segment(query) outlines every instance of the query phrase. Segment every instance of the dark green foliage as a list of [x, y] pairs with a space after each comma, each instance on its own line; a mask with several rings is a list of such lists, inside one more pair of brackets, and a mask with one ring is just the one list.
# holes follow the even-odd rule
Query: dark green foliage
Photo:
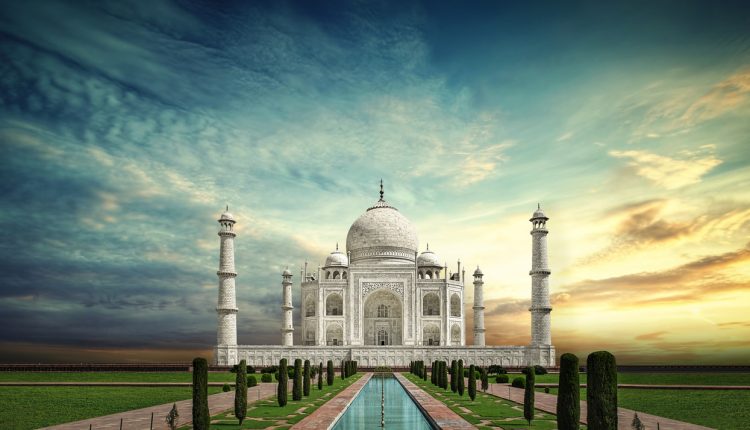
[[342, 360], [341, 365], [341, 378], [342, 380], [345, 379], [346, 375], [345, 374], [345, 360]]
[[423, 366], [422, 369], [422, 377], [425, 382], [427, 379], [427, 370], [426, 366]]
[[578, 358], [574, 354], [566, 353], [561, 356], [560, 360], [559, 387], [557, 399], [557, 424], [559, 430], [578, 430], [580, 418], [580, 387], [579, 364]]
[[450, 379], [450, 383], [451, 391], [455, 393], [456, 391], [457, 393], [458, 375], [458, 364], [456, 360], [452, 360], [451, 365]]
[[469, 396], [473, 402], [476, 397], [476, 376], [475, 367], [472, 363], [469, 368], [468, 390]]
[[481, 386], [482, 390], [486, 392], [486, 391], [489, 387], [488, 376], [488, 372], [486, 369], [482, 368], [480, 369], [481, 381]]
[[[464, 378], [460, 376], [459, 376], [458, 381], [458, 394], [463, 397], [465, 386]], [[463, 375], [464, 373], [464, 367], [463, 369], [464, 364], [462, 359], [459, 359], [458, 364], [458, 375]]]
[[274, 374], [274, 379], [275, 381], [279, 381], [279, 373], [277, 370]]
[[195, 358], [193, 361], [193, 387], [192, 420], [194, 429], [199, 430], [209, 430], [210, 418], [208, 407], [207, 391], [208, 373], [208, 364], [205, 358]]
[[247, 378], [247, 383], [248, 387], [254, 387], [258, 385], [256, 377], [252, 375], [248, 375]]
[[[255, 372], [255, 370], [253, 366], [246, 366], [246, 374], [254, 374]], [[230, 370], [231, 373], [237, 373], [239, 369], [239, 364], [234, 364]]]
[[636, 412], [632, 421], [631, 426], [633, 430], [645, 430], [646, 428], [644, 424], [641, 421]]
[[525, 381], [524, 377], [517, 377], [513, 379], [511, 385], [516, 388], [525, 388]]
[[544, 390], [545, 393], [548, 394], [550, 393], [550, 389], [549, 387], [545, 387]]
[[531, 422], [534, 418], [535, 388], [535, 373], [533, 367], [527, 367], [524, 372], [526, 375], [526, 380], [524, 396], [524, 418], [526, 419], [530, 427]]
[[323, 372], [323, 364], [324, 363], [320, 362], [318, 372], [318, 383], [317, 381], [318, 389], [321, 390], [322, 390], [323, 386], [323, 382], [322, 378]]
[[490, 365], [488, 369], [488, 373], [491, 374], [507, 374], [507, 370], [505, 370], [502, 366], [498, 365]]
[[223, 392], [227, 392], [231, 391], [231, 388], [229, 384], [228, 383], [224, 383], [223, 387], [222, 385], [222, 390]]
[[311, 374], [311, 369], [309, 360], [304, 360], [303, 383], [303, 396], [310, 396]]
[[261, 376], [261, 382], [268, 383], [273, 382], [273, 377], [272, 375], [267, 373], [263, 373]]
[[274, 366], [269, 366], [261, 369], [261, 373], [275, 374], [278, 370], [278, 366]]
[[534, 365], [534, 371], [536, 375], [545, 375], [548, 373], [546, 369], [543, 366], [539, 365]]
[[240, 427], [247, 414], [247, 382], [246, 361], [242, 359], [238, 366], [236, 374], [235, 396], [234, 411], [234, 415], [239, 421]]
[[298, 401], [302, 399], [302, 386], [303, 382], [302, 363], [302, 359], [295, 359], [294, 366], [294, 370], [293, 389], [292, 397], [294, 401]]
[[617, 408], [617, 370], [615, 358], [612, 354], [606, 351], [599, 351], [589, 354], [587, 361], [587, 411], [588, 427], [593, 429], [610, 430], [616, 430], [618, 425]]
[[436, 378], [437, 372], [436, 374], [437, 366], [437, 361], [433, 361], [432, 363], [430, 375], [431, 377], [431, 383], [434, 385], [436, 385]]
[[278, 379], [277, 394], [277, 400], [280, 407], [286, 406], [288, 400], [287, 393], [288, 374], [287, 369], [287, 359], [281, 359], [280, 362], [278, 374], [279, 375]]
[[176, 407], [176, 403], [174, 403], [172, 408], [166, 417], [166, 421], [170, 429], [171, 430], [176, 430], [177, 428], [178, 421], [179, 415], [178, 411]]
[[[469, 375], [469, 369], [464, 369], [463, 375], [464, 377], [468, 377]], [[477, 379], [481, 377], [480, 373], [477, 369], [475, 372], [475, 378], [477, 378]]]
[[333, 362], [332, 360], [328, 360], [327, 365], [327, 385], [331, 386], [332, 384], [333, 386], [334, 378], [334, 369]]
[[495, 381], [497, 383], [508, 383], [509, 381], [509, 376], [506, 374], [501, 374], [496, 376]]

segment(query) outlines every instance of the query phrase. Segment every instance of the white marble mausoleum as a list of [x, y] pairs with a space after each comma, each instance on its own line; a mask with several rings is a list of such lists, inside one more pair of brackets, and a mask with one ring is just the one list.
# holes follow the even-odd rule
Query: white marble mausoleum
[[308, 271], [307, 263], [300, 273], [297, 307], [301, 313], [301, 343], [294, 345], [292, 273], [286, 269], [282, 274], [281, 345], [237, 345], [237, 337], [234, 250], [235, 218], [227, 211], [220, 216], [220, 252], [217, 344], [214, 353], [214, 364], [231, 366], [243, 359], [255, 367], [278, 364], [281, 358], [310, 360], [313, 364], [333, 360], [337, 366], [343, 360], [357, 360], [360, 367], [390, 366], [397, 367], [407, 366], [411, 360], [458, 360], [482, 366], [493, 364], [514, 367], [536, 364], [555, 366], [555, 350], [551, 342], [547, 251], [546, 240], [548, 219], [539, 207], [532, 216], [531, 321], [531, 344], [522, 346], [485, 346], [483, 291], [483, 272], [477, 267], [473, 274], [473, 344], [468, 346], [465, 331], [465, 270], [458, 261], [456, 272], [449, 274], [447, 267], [429, 247], [421, 253], [415, 228], [403, 214], [384, 200], [381, 181], [380, 199], [355, 220], [348, 231], [345, 252], [336, 248], [316, 270]]

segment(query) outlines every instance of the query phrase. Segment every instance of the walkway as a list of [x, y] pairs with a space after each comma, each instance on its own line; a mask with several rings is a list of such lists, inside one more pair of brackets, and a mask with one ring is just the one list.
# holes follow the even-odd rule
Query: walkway
[[[648, 428], [656, 429], [658, 422], [660, 430], [709, 430], [711, 428], [653, 415], [638, 411], [638, 415], [643, 424]], [[508, 384], [503, 384], [491, 383], [487, 393], [518, 403], [523, 404], [524, 400], [524, 390], [512, 387]], [[535, 392], [535, 408], [552, 414], [556, 414], [556, 409], [557, 395], [549, 394]], [[618, 408], [618, 430], [632, 430], [631, 424], [636, 411], [623, 408]], [[586, 401], [580, 401], [581, 422], [586, 424], [587, 410], [587, 405]]]
[[368, 372], [350, 386], [346, 388], [333, 398], [325, 403], [291, 428], [295, 430], [318, 430], [329, 429], [356, 397], [365, 385], [371, 378], [373, 374]]
[[435, 399], [426, 392], [407, 379], [401, 373], [394, 373], [395, 376], [423, 411], [427, 413], [431, 420], [438, 428], [448, 430], [464, 430], [475, 429], [475, 427], [452, 410], [444, 403]]
[[[644, 384], [618, 384], [618, 389], [642, 389], [665, 390], [750, 390], [750, 386], [746, 385], [666, 385]], [[534, 385], [538, 388], [558, 388], [558, 384], [554, 383], [540, 383]], [[580, 384], [580, 388], [587, 388], [586, 384]]]
[[[169, 430], [165, 420], [174, 403], [160, 405], [73, 422], [44, 428], [46, 429], [63, 430], [88, 430], [91, 425], [92, 430], [107, 429], [114, 429], [119, 430], [122, 419], [122, 430], [149, 430], [153, 412], [153, 430]], [[234, 390], [209, 396], [209, 411], [212, 416], [219, 413], [234, 408]], [[248, 389], [248, 402], [251, 403], [259, 398], [265, 398], [276, 394], [277, 383], [262, 383], [257, 386]], [[175, 402], [180, 416], [178, 422], [180, 426], [190, 423], [192, 418], [192, 399]]]

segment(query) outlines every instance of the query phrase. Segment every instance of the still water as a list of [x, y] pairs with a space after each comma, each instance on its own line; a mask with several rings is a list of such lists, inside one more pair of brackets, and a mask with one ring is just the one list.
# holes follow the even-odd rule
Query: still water
[[379, 377], [372, 377], [333, 427], [334, 430], [351, 429], [375, 429], [380, 428], [381, 420], [381, 388], [384, 392], [385, 404], [385, 429], [432, 429], [429, 423], [398, 381], [393, 376], [383, 378]]

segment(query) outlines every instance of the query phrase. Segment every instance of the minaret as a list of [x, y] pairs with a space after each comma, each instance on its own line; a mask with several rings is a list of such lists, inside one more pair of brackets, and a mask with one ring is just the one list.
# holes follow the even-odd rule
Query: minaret
[[283, 289], [282, 300], [282, 306], [281, 306], [283, 315], [281, 331], [282, 335], [281, 342], [282, 346], [293, 346], [293, 334], [294, 330], [293, 325], [293, 319], [292, 310], [293, 312], [291, 287], [292, 283], [292, 275], [287, 267], [282, 274], [282, 285]]
[[234, 239], [236, 235], [233, 229], [235, 221], [227, 206], [226, 210], [219, 218], [220, 228], [218, 235], [220, 239], [220, 260], [217, 275], [219, 279], [219, 287], [218, 302], [216, 310], [218, 317], [217, 345], [237, 346], [237, 315], [235, 279], [237, 275], [234, 260]]
[[483, 302], [483, 274], [478, 266], [474, 273], [474, 304], [473, 308], [474, 326], [474, 346], [485, 346], [484, 310], [485, 308]]
[[548, 219], [539, 206], [530, 220], [533, 229], [530, 233], [532, 237], [532, 268], [529, 273], [532, 278], [532, 293], [530, 310], [531, 314], [531, 345], [551, 345], [550, 313], [552, 309], [549, 297], [549, 287], [548, 278], [550, 274], [547, 252], [547, 234], [546, 223]]

